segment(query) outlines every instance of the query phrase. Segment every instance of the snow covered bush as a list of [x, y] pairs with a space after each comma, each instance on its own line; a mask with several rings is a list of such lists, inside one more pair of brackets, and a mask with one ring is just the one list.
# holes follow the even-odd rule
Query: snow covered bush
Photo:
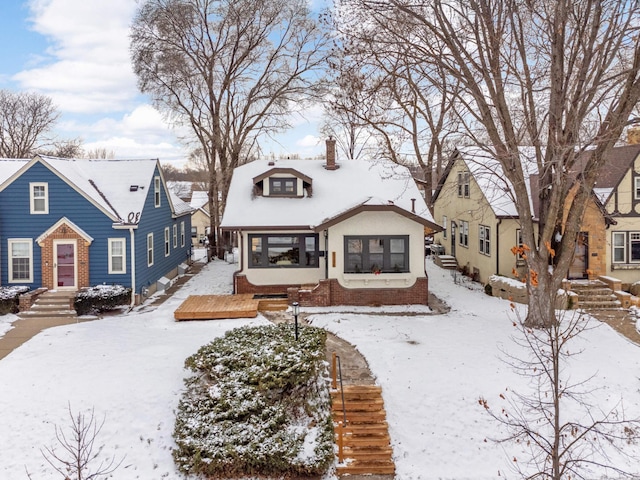
[[84, 315], [89, 313], [106, 311], [114, 309], [119, 306], [129, 304], [131, 300], [131, 289], [118, 285], [97, 285], [97, 286], [86, 288], [79, 291], [76, 296], [74, 302], [74, 307], [78, 315]]
[[13, 286], [9, 287], [0, 287], [0, 315], [4, 315], [10, 313], [17, 313], [19, 305], [19, 296], [25, 292], [29, 291], [29, 287], [23, 286]]
[[184, 363], [195, 375], [185, 379], [186, 389], [179, 403], [174, 434], [177, 447], [172, 453], [179, 469], [184, 473], [223, 477], [250, 475], [322, 475], [334, 462], [333, 435], [327, 366], [325, 359], [326, 331], [306, 326], [301, 329], [299, 339], [295, 340], [291, 324], [238, 328], [206, 345]]

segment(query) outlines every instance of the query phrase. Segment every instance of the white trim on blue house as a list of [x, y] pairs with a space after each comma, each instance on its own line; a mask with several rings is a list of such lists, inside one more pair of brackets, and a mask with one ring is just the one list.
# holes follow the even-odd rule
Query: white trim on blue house
[[93, 237], [88, 234], [81, 228], [73, 222], [66, 217], [62, 217], [38, 237], [36, 238], [36, 242], [40, 244], [57, 229], [64, 224], [65, 224], [79, 235], [87, 242], [90, 244], [94, 241]]

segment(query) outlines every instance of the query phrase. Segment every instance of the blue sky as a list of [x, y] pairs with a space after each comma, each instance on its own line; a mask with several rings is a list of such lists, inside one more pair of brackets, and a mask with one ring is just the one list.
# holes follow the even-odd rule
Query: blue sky
[[[0, 88], [15, 91], [34, 91], [51, 97], [61, 114], [55, 134], [60, 139], [80, 138], [86, 150], [102, 148], [115, 152], [118, 158], [156, 158], [178, 166], [184, 163], [187, 152], [177, 139], [176, 133], [164, 122], [161, 115], [150, 106], [149, 99], [139, 93], [129, 60], [128, 43], [128, 28], [135, 13], [137, 2], [133, 0], [32, 0], [27, 1], [5, 0], [0, 3]], [[319, 141], [317, 127], [321, 112], [319, 108], [310, 110], [307, 118], [294, 118], [296, 127], [267, 145], [266, 153], [308, 156], [323, 152], [323, 142]]]

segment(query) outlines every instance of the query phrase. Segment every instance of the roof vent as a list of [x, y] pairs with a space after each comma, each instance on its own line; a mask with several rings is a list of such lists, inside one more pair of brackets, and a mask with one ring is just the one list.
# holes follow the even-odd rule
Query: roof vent
[[131, 185], [130, 188], [130, 192], [134, 192], [138, 190], [138, 185]]
[[275, 164], [275, 162], [273, 161], [269, 161], [268, 164], [268, 166], [274, 166]]

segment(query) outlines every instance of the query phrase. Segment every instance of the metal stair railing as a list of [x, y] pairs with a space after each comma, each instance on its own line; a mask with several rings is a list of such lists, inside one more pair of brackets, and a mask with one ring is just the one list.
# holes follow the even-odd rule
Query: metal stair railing
[[341, 361], [339, 356], [334, 352], [332, 355], [332, 389], [337, 390], [337, 382], [339, 378], [341, 396], [343, 421], [338, 423], [337, 429], [338, 439], [338, 460], [341, 464], [344, 460], [344, 430], [347, 424], [346, 409], [342, 375], [341, 368]]

